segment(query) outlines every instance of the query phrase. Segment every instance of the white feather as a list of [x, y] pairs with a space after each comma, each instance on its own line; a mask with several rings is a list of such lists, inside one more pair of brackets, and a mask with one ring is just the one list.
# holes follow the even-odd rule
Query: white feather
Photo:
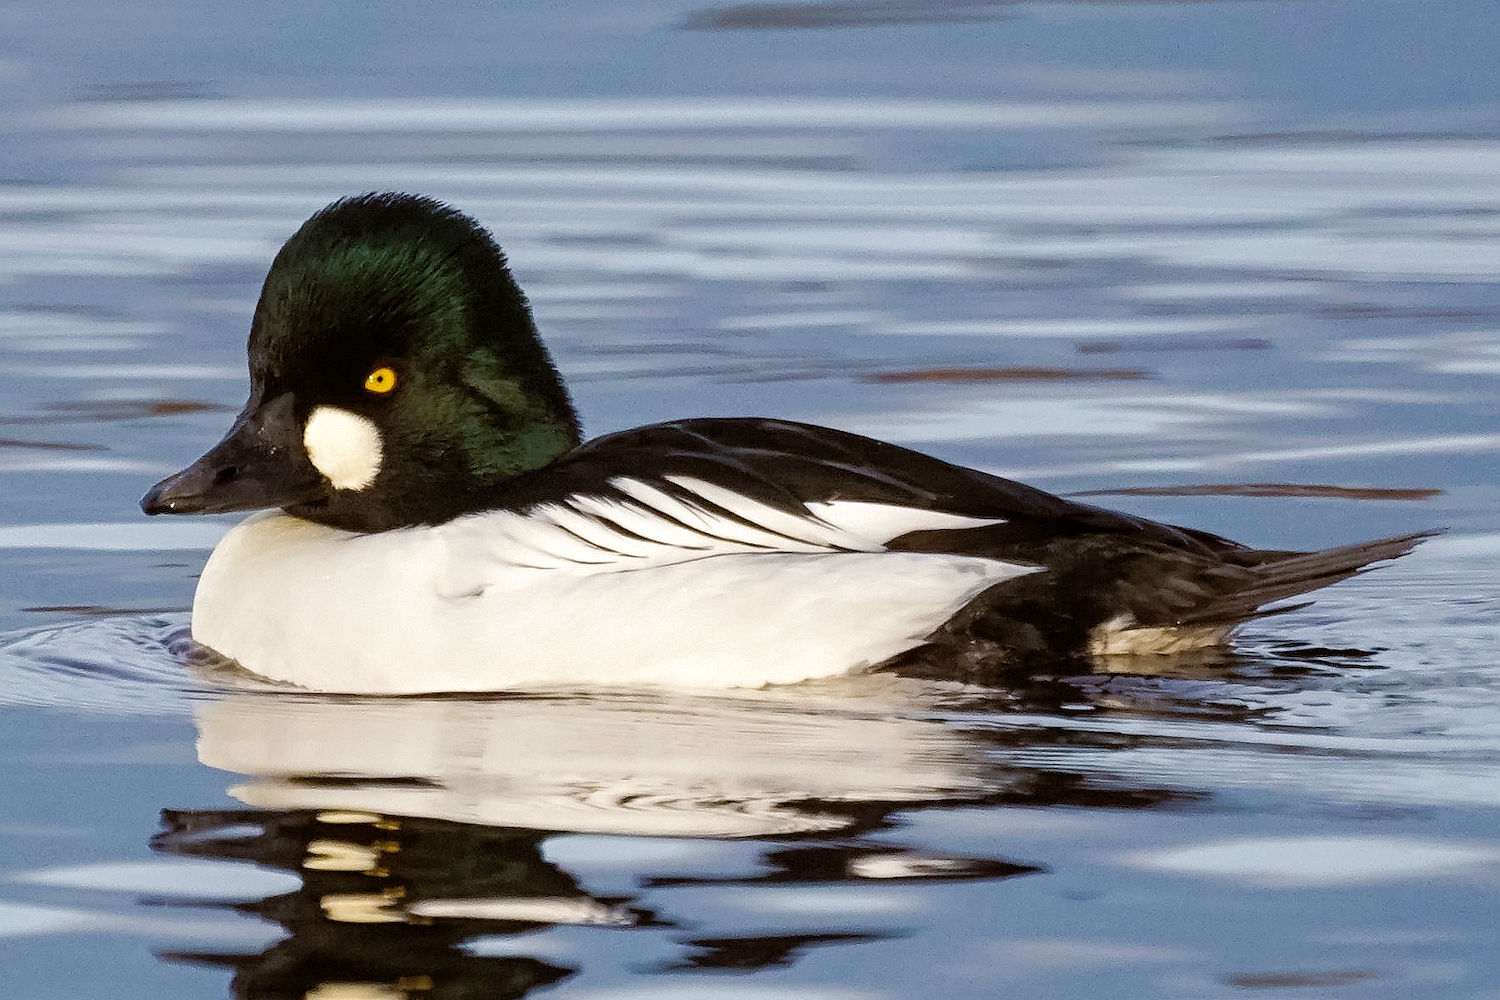
[[842, 501], [808, 504], [806, 516], [779, 509], [710, 483], [687, 477], [668, 478], [730, 516], [673, 496], [643, 481], [622, 477], [610, 481], [628, 500], [580, 494], [561, 502], [538, 505], [525, 513], [497, 511], [474, 516], [479, 526], [473, 532], [475, 545], [504, 562], [524, 567], [590, 572], [671, 564], [710, 556], [774, 552], [794, 553], [883, 552], [885, 542], [913, 530], [963, 528], [1004, 522], [997, 519], [983, 519], [887, 504]]
[[[742, 519], [764, 526], [767, 530], [798, 541], [815, 549], [837, 549], [845, 547], [844, 543], [853, 540], [850, 534], [810, 516], [800, 516], [752, 499], [722, 486], [691, 477], [669, 475], [664, 478], [678, 486], [691, 491], [709, 502]], [[779, 550], [787, 548], [789, 544], [784, 540], [773, 546]], [[870, 550], [871, 545], [854, 546]]]
[[608, 566], [618, 564], [622, 554], [616, 551], [606, 551], [580, 538], [547, 516], [545, 510], [539, 510], [530, 516], [506, 511], [497, 511], [487, 518], [487, 523], [493, 530], [488, 537], [490, 551], [504, 559], [537, 567], [560, 568], [573, 564]]
[[825, 522], [851, 534], [885, 543], [909, 532], [923, 530], [951, 530], [1004, 524], [1003, 518], [978, 518], [939, 511], [872, 502], [839, 500], [806, 504], [809, 511]]
[[722, 550], [725, 541], [692, 530], [639, 504], [588, 496], [570, 498], [569, 506], [579, 511], [601, 517], [631, 534], [625, 535], [615, 532], [625, 544], [632, 546], [631, 551], [637, 551], [644, 546], [647, 550], [644, 554], [656, 554], [661, 547], [697, 550]]
[[[636, 500], [642, 506], [686, 526], [690, 533], [707, 536], [706, 543], [711, 545], [725, 541], [724, 532], [733, 530], [733, 526], [721, 523], [724, 519], [711, 513], [701, 506], [692, 504], [672, 496], [652, 485], [633, 479], [618, 477], [610, 480], [610, 485]], [[749, 547], [759, 547], [759, 543], [749, 542]]]
[[652, 543], [639, 540], [617, 529], [613, 522], [606, 522], [586, 514], [566, 504], [545, 504], [530, 512], [531, 516], [545, 518], [548, 522], [586, 542], [597, 552], [601, 559], [617, 561], [619, 556], [648, 556], [654, 547]]

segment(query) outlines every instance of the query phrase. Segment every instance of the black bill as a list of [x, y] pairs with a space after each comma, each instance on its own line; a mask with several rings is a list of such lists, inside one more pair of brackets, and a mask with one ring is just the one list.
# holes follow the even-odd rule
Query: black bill
[[308, 503], [325, 497], [330, 489], [326, 480], [311, 463], [303, 444], [291, 394], [284, 394], [264, 404], [250, 408], [238, 418], [224, 439], [189, 467], [157, 483], [140, 501], [145, 514], [188, 514], [254, 510]]

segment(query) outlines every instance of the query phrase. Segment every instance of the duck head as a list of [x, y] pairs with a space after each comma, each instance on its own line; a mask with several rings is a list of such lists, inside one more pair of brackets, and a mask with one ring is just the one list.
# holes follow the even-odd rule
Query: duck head
[[484, 497], [516, 474], [542, 467], [580, 443], [578, 421], [560, 377], [538, 336], [525, 299], [492, 237], [472, 219], [429, 198], [398, 194], [371, 194], [339, 200], [311, 217], [274, 258], [256, 307], [248, 342], [250, 397], [225, 438], [189, 467], [155, 485], [140, 502], [146, 514], [209, 513], [279, 507], [296, 516], [344, 529], [367, 532], [442, 521], [485, 506]]

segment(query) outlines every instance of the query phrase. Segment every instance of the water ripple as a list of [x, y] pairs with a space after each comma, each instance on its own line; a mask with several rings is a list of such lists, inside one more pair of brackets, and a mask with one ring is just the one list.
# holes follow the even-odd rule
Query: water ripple
[[211, 655], [192, 643], [185, 615], [137, 618], [107, 618], [0, 635], [0, 705], [20, 705], [106, 715], [180, 716], [188, 714], [193, 702], [253, 685], [234, 671], [211, 666]]

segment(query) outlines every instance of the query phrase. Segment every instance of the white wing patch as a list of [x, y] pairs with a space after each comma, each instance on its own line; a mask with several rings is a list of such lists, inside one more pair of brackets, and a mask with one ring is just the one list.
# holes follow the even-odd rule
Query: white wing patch
[[623, 476], [609, 481], [620, 497], [579, 494], [521, 511], [494, 511], [465, 517], [454, 523], [454, 544], [489, 554], [501, 564], [518, 568], [563, 570], [585, 575], [675, 564], [721, 555], [755, 553], [813, 554], [886, 552], [886, 543], [911, 531], [957, 529], [1005, 523], [1002, 518], [987, 519], [881, 503], [842, 501], [808, 503], [803, 514], [779, 508], [693, 476], [670, 476], [665, 479], [682, 492], [673, 495], [658, 485]]
[[864, 501], [809, 502], [806, 507], [818, 518], [849, 533], [888, 542], [909, 532], [921, 530], [951, 530], [1005, 524], [1004, 518], [979, 518], [933, 510], [928, 510]]

